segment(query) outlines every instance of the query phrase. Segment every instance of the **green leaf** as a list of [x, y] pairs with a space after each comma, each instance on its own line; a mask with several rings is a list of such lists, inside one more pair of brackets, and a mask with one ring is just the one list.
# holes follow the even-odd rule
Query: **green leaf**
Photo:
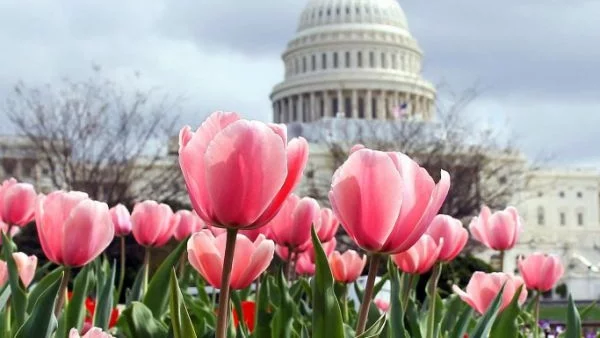
[[565, 336], [567, 338], [580, 338], [582, 330], [581, 321], [577, 308], [574, 302], [571, 294], [570, 293], [568, 298], [567, 317], [567, 322]]
[[123, 335], [127, 337], [161, 338], [168, 338], [168, 329], [161, 321], [154, 318], [150, 309], [142, 303], [138, 302], [133, 302], [130, 306], [124, 310], [120, 317], [117, 326], [123, 331]]
[[69, 329], [76, 328], [79, 332], [82, 328], [84, 319], [87, 310], [84, 306], [85, 300], [87, 296], [91, 282], [92, 272], [91, 265], [86, 265], [79, 273], [75, 279], [74, 282], [72, 297], [69, 301], [63, 316], [59, 322], [59, 326], [55, 337], [68, 337]]
[[315, 253], [316, 264], [315, 275], [311, 282], [313, 294], [312, 335], [313, 338], [344, 338], [344, 334], [343, 321], [340, 306], [335, 295], [334, 288], [334, 282], [327, 258], [313, 226], [311, 230], [312, 240]]
[[144, 295], [143, 302], [151, 311], [156, 319], [161, 319], [166, 311], [168, 300], [168, 291], [171, 271], [174, 266], [176, 266], [182, 253], [186, 247], [187, 243], [186, 241], [182, 241], [161, 264], [153, 276], [148, 286], [146, 294]]
[[273, 338], [282, 337], [290, 337], [293, 328], [294, 318], [294, 311], [297, 305], [294, 302], [290, 295], [282, 272], [279, 272], [277, 280], [277, 285], [280, 296], [280, 301], [278, 309], [276, 310], [272, 320], [272, 330], [271, 335]]
[[450, 333], [449, 338], [463, 338], [466, 333], [474, 311], [470, 306], [466, 306], [460, 314], [455, 324], [451, 334]]
[[[593, 302], [580, 311], [580, 318], [583, 319], [588, 318], [586, 317], [590, 314], [591, 310], [593, 310], [597, 304], [597, 300], [594, 300]], [[0, 307], [1, 309], [1, 305]]]
[[260, 284], [257, 297], [257, 311], [254, 328], [253, 337], [258, 338], [271, 338], [271, 331], [270, 329], [272, 317], [273, 316], [270, 310], [269, 311], [270, 304], [269, 300], [271, 299], [270, 294], [270, 289], [268, 280], [265, 276]]
[[100, 272], [98, 274], [99, 281], [97, 285], [97, 293], [96, 306], [93, 320], [94, 326], [101, 328], [105, 331], [108, 329], [111, 314], [114, 304], [114, 291], [115, 287], [114, 283], [117, 266], [116, 260], [115, 260], [109, 274], [108, 271]]
[[48, 288], [54, 281], [57, 276], [61, 276], [63, 272], [64, 268], [62, 267], [58, 267], [43, 278], [30, 290], [28, 306], [27, 310], [30, 314], [32, 312], [35, 304], [39, 298]]
[[179, 287], [177, 278], [174, 268], [172, 271], [170, 283], [170, 312], [171, 320], [174, 336], [176, 338], [193, 338], [197, 337], [187, 309], [183, 301], [183, 296]]
[[44, 337], [49, 337], [54, 328], [55, 320], [53, 320], [54, 314], [53, 314], [55, 303], [60, 286], [63, 273], [53, 276], [48, 286], [39, 297], [33, 307], [33, 311], [24, 323], [19, 329], [14, 337], [19, 338]]
[[142, 297], [142, 287], [144, 276], [144, 269], [142, 265], [138, 271], [134, 280], [134, 282], [131, 288], [126, 291], [126, 305], [130, 305], [133, 301], [141, 301]]
[[520, 286], [515, 293], [512, 300], [506, 308], [499, 314], [492, 327], [490, 334], [490, 338], [518, 337], [519, 332], [519, 328], [517, 324], [517, 318], [520, 313], [520, 308], [518, 302], [523, 286]]
[[26, 314], [27, 304], [27, 292], [22, 288], [17, 267], [12, 255], [13, 249], [12, 240], [3, 232], [1, 232], [2, 236], [2, 248], [5, 262], [6, 262], [9, 274], [9, 284], [11, 291], [11, 303], [15, 319], [14, 319], [16, 327], [20, 327], [24, 323]]
[[390, 276], [391, 287], [390, 298], [390, 328], [391, 338], [407, 338], [409, 337], [404, 325], [404, 312], [402, 309], [402, 304], [401, 297], [405, 290], [401, 290], [402, 287], [408, 287], [406, 286], [401, 286], [401, 280], [399, 271], [389, 259], [388, 262], [388, 273]]
[[237, 332], [237, 336], [247, 337], [249, 334], [247, 326], [244, 320], [242, 320], [243, 316], [242, 304], [241, 303], [244, 295], [240, 295], [242, 290], [232, 290], [230, 296], [231, 300], [234, 305], [233, 310], [236, 312], [237, 318], [240, 318]]
[[[388, 336], [386, 335], [382, 335], [382, 333], [385, 327], [386, 321], [386, 315], [385, 313], [380, 315], [378, 319], [367, 329], [361, 334], [355, 337], [358, 338], [370, 338], [384, 336]], [[377, 307], [373, 304], [372, 304], [371, 308], [375, 308]]]
[[486, 312], [478, 321], [473, 333], [470, 334], [469, 337], [476, 338], [487, 338], [494, 322], [498, 314], [500, 307], [502, 299], [502, 295], [504, 291], [504, 285], [503, 285]]
[[457, 295], [453, 294], [447, 298], [444, 307], [445, 311], [440, 327], [440, 333], [445, 336], [449, 331], [450, 333], [455, 326], [457, 318], [458, 320], [457, 314], [462, 312], [460, 311], [464, 306], [462, 300]]

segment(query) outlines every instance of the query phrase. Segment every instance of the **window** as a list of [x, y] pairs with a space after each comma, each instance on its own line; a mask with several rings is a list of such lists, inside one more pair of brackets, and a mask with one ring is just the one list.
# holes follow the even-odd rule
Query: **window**
[[299, 61], [300, 60], [296, 59], [294, 61], [294, 68], [293, 72], [294, 74], [299, 73]]
[[357, 54], [357, 66], [360, 68], [362, 68], [362, 54], [363, 53], [359, 52]]
[[311, 58], [312, 59], [311, 61], [311, 65], [312, 71], [315, 71], [316, 69], [316, 55], [313, 54]]
[[346, 52], [345, 55], [345, 66], [346, 68], [350, 68], [350, 52]]
[[381, 56], [381, 68], [387, 68], [385, 53], [382, 53]]
[[560, 224], [561, 226], [565, 226], [566, 224], [566, 214], [564, 212], [560, 212], [559, 217], [560, 215]]
[[322, 56], [322, 69], [327, 69], [327, 54], [323, 53]]
[[543, 192], [538, 192], [537, 195], [538, 197], [542, 197], [543, 196]]
[[583, 226], [584, 224], [584, 216], [582, 212], [578, 212], [577, 215], [577, 222], [579, 226]]
[[346, 10], [346, 14], [349, 15], [351, 10], [350, 11], [350, 7], [346, 7], [345, 10]]
[[396, 54], [392, 54], [392, 66], [391, 64], [392, 69], [396, 69], [397, 67], [397, 56]]
[[307, 70], [307, 65], [306, 58], [305, 55], [302, 59], [302, 71], [304, 74]]
[[582, 198], [582, 192], [577, 192], [577, 196], [578, 198]]
[[375, 66], [375, 59], [374, 52], [370, 52], [369, 55], [369, 66], [372, 68], [376, 67]]
[[538, 225], [544, 225], [545, 221], [545, 219], [544, 208], [540, 206], [537, 210], [537, 221]]
[[338, 54], [339, 53], [335, 52], [333, 54], [333, 68], [338, 68]]
[[507, 182], [507, 177], [505, 176], [500, 176], [498, 180], [499, 184], [506, 184]]
[[559, 197], [564, 198], [565, 196], [565, 195], [564, 191], [560, 191], [562, 192], [559, 192]]

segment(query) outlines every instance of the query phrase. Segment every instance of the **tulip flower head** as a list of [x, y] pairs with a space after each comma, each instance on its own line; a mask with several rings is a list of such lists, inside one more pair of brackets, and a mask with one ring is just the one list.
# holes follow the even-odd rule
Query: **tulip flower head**
[[334, 279], [339, 282], [344, 283], [351, 283], [357, 280], [362, 273], [367, 261], [366, 255], [361, 257], [355, 250], [349, 250], [341, 254], [337, 251], [335, 251], [329, 256], [328, 260]]
[[335, 235], [339, 226], [339, 222], [333, 213], [332, 209], [326, 208], [322, 208], [320, 211], [320, 217], [317, 225], [315, 225], [317, 231], [317, 235], [321, 242], [327, 242], [331, 240]]
[[306, 276], [313, 276], [315, 273], [316, 267], [315, 263], [311, 261], [310, 257], [305, 253], [303, 253], [298, 256], [298, 258], [295, 263], [295, 268], [296, 274]]
[[519, 296], [518, 302], [521, 306], [525, 301], [527, 297], [527, 291], [524, 285], [524, 280], [520, 277], [505, 273], [498, 272], [492, 273], [485, 273], [477, 270], [472, 276], [466, 288], [466, 292], [460, 289], [457, 285], [453, 285], [453, 291], [464, 301], [481, 314], [484, 314], [500, 291], [504, 284], [504, 289], [501, 300], [500, 311], [506, 308], [510, 303], [519, 287], [523, 286], [522, 290]]
[[334, 213], [347, 233], [360, 247], [369, 252], [394, 254], [408, 250], [424, 233], [446, 198], [450, 184], [450, 178], [447, 172], [441, 170], [441, 178], [437, 186], [427, 171], [403, 153], [375, 151], [365, 148], [353, 152], [342, 166], [337, 169], [333, 177], [329, 197]]
[[72, 328], [69, 333], [69, 338], [114, 338], [114, 336], [106, 332], [102, 331], [102, 329], [97, 327], [91, 327], [84, 335], [80, 335], [76, 328]]
[[278, 245], [286, 247], [295, 252], [301, 252], [307, 249], [311, 241], [311, 227], [320, 221], [320, 209], [318, 203], [312, 198], [307, 197], [301, 198], [295, 195], [289, 195], [280, 211], [269, 224], [270, 230], [270, 237]]
[[199, 218], [195, 212], [186, 210], [180, 210], [175, 213], [177, 216], [176, 220], [178, 220], [177, 224], [175, 224], [174, 236], [177, 241], [180, 241], [186, 238], [193, 233], [200, 231], [205, 225], [203, 221]]
[[33, 220], [35, 212], [35, 204], [37, 196], [33, 186], [27, 183], [19, 183], [13, 178], [4, 181], [0, 187], [0, 221], [10, 225], [24, 226]]
[[[29, 256], [21, 252], [16, 252], [12, 254], [12, 255], [15, 262], [20, 279], [23, 284], [26, 288], [30, 285], [33, 280], [37, 266], [37, 257], [33, 255]], [[5, 261], [0, 260], [0, 289], [4, 286], [8, 280], [9, 276], [8, 265]]]
[[176, 222], [172, 220], [173, 214], [172, 210], [167, 204], [160, 204], [154, 201], [148, 200], [136, 204], [131, 215], [133, 236], [140, 245], [148, 247], [161, 247], [169, 241], [175, 229]]
[[438, 260], [448, 262], [454, 259], [464, 248], [468, 240], [468, 231], [463, 226], [461, 221], [450, 216], [442, 214], [435, 216], [426, 233], [434, 239], [439, 246], [440, 242], [443, 237], [443, 244], [439, 255]]
[[443, 238], [440, 239], [439, 244], [430, 236], [428, 234], [424, 234], [413, 246], [406, 251], [391, 256], [392, 260], [398, 267], [398, 268], [404, 272], [412, 274], [423, 274], [430, 270], [436, 262], [445, 242]]
[[505, 210], [492, 213], [487, 206], [483, 206], [479, 216], [473, 218], [469, 227], [471, 233], [474, 238], [489, 248], [494, 250], [503, 251], [512, 249], [517, 242], [522, 229], [521, 220], [515, 207], [507, 207]]
[[[269, 266], [274, 254], [274, 245], [273, 241], [267, 239], [261, 234], [254, 242], [250, 241], [246, 236], [241, 235], [237, 235], [230, 283], [232, 289], [243, 289], [247, 287]], [[190, 263], [205, 279], [209, 284], [216, 288], [221, 288], [221, 282], [227, 233], [223, 233], [215, 237], [210, 231], [205, 229], [193, 234], [188, 241], [187, 246], [188, 258]]]
[[564, 267], [557, 255], [548, 255], [541, 253], [535, 253], [525, 258], [526, 259], [520, 258], [518, 262], [518, 269], [528, 289], [536, 290], [540, 292], [546, 292], [552, 289], [557, 283], [564, 273]]
[[214, 226], [241, 230], [261, 227], [269, 222], [277, 213], [288, 196], [299, 183], [308, 158], [308, 143], [302, 138], [287, 141], [287, 130], [285, 126], [245, 120], [234, 113], [215, 112], [194, 132], [188, 127], [184, 127], [180, 133], [179, 162], [193, 207], [200, 217], [206, 222]]
[[92, 261], [104, 251], [112, 241], [114, 237], [114, 229], [108, 207], [105, 203], [91, 200], [86, 193], [73, 191], [72, 192], [56, 191], [45, 196], [40, 194], [37, 198], [35, 216], [37, 231], [41, 246], [47, 258], [54, 263], [71, 267], [80, 267]]
[[120, 237], [127, 236], [131, 232], [132, 226], [131, 217], [129, 212], [125, 206], [120, 203], [109, 210], [111, 217], [115, 230], [115, 235]]

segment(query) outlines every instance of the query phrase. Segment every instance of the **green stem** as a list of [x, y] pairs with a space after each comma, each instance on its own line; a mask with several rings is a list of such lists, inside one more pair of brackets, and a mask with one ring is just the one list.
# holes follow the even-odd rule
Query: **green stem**
[[3, 331], [4, 332], [0, 331], [3, 335], [3, 337], [10, 337], [11, 335], [11, 324], [12, 326], [11, 319], [11, 306], [10, 299], [8, 299], [5, 308], [4, 327]]
[[65, 266], [62, 279], [59, 288], [58, 295], [55, 306], [54, 313], [58, 319], [64, 304], [67, 291], [68, 283], [70, 279], [71, 273], [71, 268], [67, 266]]
[[442, 267], [442, 263], [440, 262], [435, 264], [430, 278], [428, 288], [429, 286], [429, 299], [430, 303], [429, 308], [429, 313], [427, 327], [427, 338], [434, 338], [435, 334], [435, 310], [436, 300], [437, 286], [439, 278], [441, 274]]
[[413, 274], [409, 274], [407, 282], [407, 284], [402, 286], [402, 291], [403, 295], [402, 300], [402, 313], [405, 313], [410, 295], [411, 290], [415, 279], [415, 275]]
[[116, 299], [118, 305], [121, 296], [122, 290], [124, 283], [126, 267], [126, 248], [125, 237], [123, 236], [121, 237], [120, 238], [120, 269], [119, 280], [117, 289], [116, 294]]
[[365, 331], [367, 317], [369, 310], [370, 304], [372, 300], [375, 278], [377, 274], [379, 262], [381, 257], [375, 253], [371, 258], [367, 281], [365, 288], [364, 293], [359, 312], [359, 317], [356, 330], [356, 334], [357, 336], [361, 334]]
[[145, 251], [143, 265], [144, 273], [142, 289], [142, 295], [145, 295], [148, 287], [149, 279], [150, 258], [150, 249], [149, 247], [145, 247]]
[[348, 322], [348, 315], [349, 317], [348, 310], [348, 284], [344, 284], [343, 286], [342, 299], [341, 298], [342, 304], [342, 312], [343, 320], [344, 322]]
[[499, 256], [500, 264], [499, 262], [500, 268], [500, 272], [504, 272], [504, 263], [505, 253], [502, 249], [502, 251], [500, 251]]
[[217, 317], [216, 338], [227, 338], [227, 332], [230, 297], [230, 283], [231, 273], [235, 249], [236, 240], [238, 229], [228, 229], [225, 250], [223, 267], [219, 300], [219, 305]]
[[179, 279], [184, 282], [185, 272], [186, 263], [187, 255], [187, 251], [183, 251], [181, 255], [179, 261], [178, 266], [179, 264], [179, 272], [178, 270]]
[[292, 249], [292, 248], [288, 246], [288, 258], [286, 276], [287, 279], [290, 283], [292, 280], [292, 276], [294, 272], [294, 259], [295, 253]]
[[540, 302], [540, 298], [541, 292], [537, 291], [535, 297], [534, 301], [535, 303], [534, 316], [534, 320], [535, 320], [533, 328], [534, 332], [534, 336], [535, 338], [539, 338], [540, 329], [539, 326], [539, 318]]

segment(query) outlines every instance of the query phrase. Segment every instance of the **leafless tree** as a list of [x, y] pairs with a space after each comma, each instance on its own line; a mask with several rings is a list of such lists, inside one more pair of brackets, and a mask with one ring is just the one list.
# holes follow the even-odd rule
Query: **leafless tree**
[[[176, 199], [181, 192], [181, 180], [176, 160], [168, 157], [167, 147], [174, 133], [175, 124], [178, 118], [179, 98], [174, 99], [156, 89], [125, 88], [105, 76], [99, 67], [94, 67], [90, 78], [82, 80], [63, 79], [59, 84], [40, 86], [28, 86], [23, 83], [16, 84], [3, 109], [17, 132], [29, 142], [33, 148], [39, 165], [43, 170], [42, 179], [46, 179], [53, 189], [73, 189], [85, 191], [92, 197], [113, 204], [117, 202], [129, 203], [136, 198]], [[132, 80], [140, 81], [137, 72]]]

